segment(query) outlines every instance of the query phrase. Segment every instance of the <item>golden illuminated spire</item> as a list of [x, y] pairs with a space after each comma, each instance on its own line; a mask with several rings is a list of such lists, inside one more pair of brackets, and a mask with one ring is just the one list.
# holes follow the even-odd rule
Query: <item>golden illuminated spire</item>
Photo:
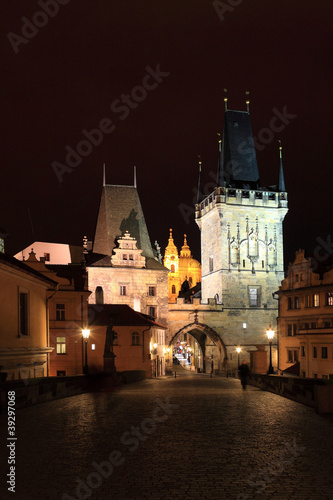
[[247, 97], [246, 101], [247, 109], [248, 114], [249, 112], [249, 107], [250, 103], [249, 96], [250, 92], [248, 91], [245, 92], [245, 93]]
[[191, 252], [189, 247], [187, 243], [187, 236], [188, 235], [184, 234], [184, 243], [181, 249], [180, 256], [183, 257], [191, 257]]
[[170, 230], [168, 244], [165, 251], [165, 256], [167, 255], [171, 256], [170, 255], [178, 256], [178, 250], [174, 243], [172, 232], [172, 231], [171, 227]]

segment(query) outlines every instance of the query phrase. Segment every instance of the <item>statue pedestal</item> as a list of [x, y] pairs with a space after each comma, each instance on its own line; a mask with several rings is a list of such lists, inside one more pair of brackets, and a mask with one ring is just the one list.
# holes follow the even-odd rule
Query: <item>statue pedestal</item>
[[116, 378], [116, 374], [115, 359], [116, 355], [112, 352], [108, 353], [104, 353], [104, 372], [109, 375], [110, 375], [114, 378]]

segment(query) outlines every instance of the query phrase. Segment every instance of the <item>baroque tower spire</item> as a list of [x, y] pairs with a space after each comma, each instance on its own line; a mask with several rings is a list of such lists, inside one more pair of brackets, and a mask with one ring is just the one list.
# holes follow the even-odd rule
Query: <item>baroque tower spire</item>
[[284, 174], [283, 170], [282, 151], [282, 147], [281, 140], [279, 140], [279, 152], [280, 160], [279, 177], [279, 181], [278, 185], [279, 191], [285, 192], [286, 191], [285, 187]]

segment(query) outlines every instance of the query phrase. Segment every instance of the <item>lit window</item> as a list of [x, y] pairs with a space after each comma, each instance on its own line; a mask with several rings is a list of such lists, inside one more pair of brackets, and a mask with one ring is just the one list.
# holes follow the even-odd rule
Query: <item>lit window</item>
[[56, 304], [56, 320], [59, 321], [64, 321], [65, 319], [65, 304]]
[[154, 286], [149, 286], [148, 295], [151, 296], [156, 296], [156, 287]]
[[330, 292], [326, 293], [326, 305], [331, 306], [333, 306], [333, 292]]
[[50, 262], [50, 253], [44, 253], [44, 256], [45, 262]]
[[247, 324], [245, 323], [243, 323], [243, 329], [246, 329], [247, 328]]
[[66, 354], [66, 338], [64, 337], [57, 337], [56, 352], [58, 354]]
[[140, 336], [138, 332], [133, 332], [132, 335], [132, 345], [140, 345]]
[[326, 347], [322, 347], [322, 359], [327, 359], [328, 357], [328, 348]]
[[24, 292], [20, 292], [19, 295], [19, 334], [22, 335], [27, 335], [29, 334], [28, 327], [28, 293]]
[[294, 309], [299, 309], [299, 297], [294, 297]]
[[313, 297], [313, 306], [315, 307], [319, 307], [319, 294], [314, 294]]
[[120, 295], [122, 296], [126, 296], [126, 285], [120, 285]]
[[250, 307], [259, 307], [259, 287], [253, 288], [255, 287], [250, 287], [249, 290], [249, 297]]
[[312, 299], [311, 295], [306, 295], [306, 307], [309, 308], [312, 306], [312, 302], [311, 298]]
[[92, 344], [91, 346], [91, 350], [95, 350], [96, 348], [95, 344]]

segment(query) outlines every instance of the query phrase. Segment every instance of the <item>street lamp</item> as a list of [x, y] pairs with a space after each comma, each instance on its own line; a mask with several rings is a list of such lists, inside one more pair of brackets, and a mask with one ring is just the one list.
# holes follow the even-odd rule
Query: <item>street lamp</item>
[[85, 344], [85, 364], [83, 368], [83, 372], [84, 374], [88, 374], [88, 370], [87, 355], [87, 346], [90, 333], [90, 330], [88, 329], [83, 329], [82, 332], [83, 337]]
[[274, 337], [275, 332], [270, 325], [268, 330], [266, 332], [267, 337], [269, 341], [270, 351], [270, 361], [268, 371], [267, 373], [270, 374], [274, 374], [274, 370], [272, 364], [272, 341]]
[[239, 358], [241, 350], [240, 346], [239, 348], [238, 346], [236, 349], [238, 356], [238, 370], [239, 368]]

